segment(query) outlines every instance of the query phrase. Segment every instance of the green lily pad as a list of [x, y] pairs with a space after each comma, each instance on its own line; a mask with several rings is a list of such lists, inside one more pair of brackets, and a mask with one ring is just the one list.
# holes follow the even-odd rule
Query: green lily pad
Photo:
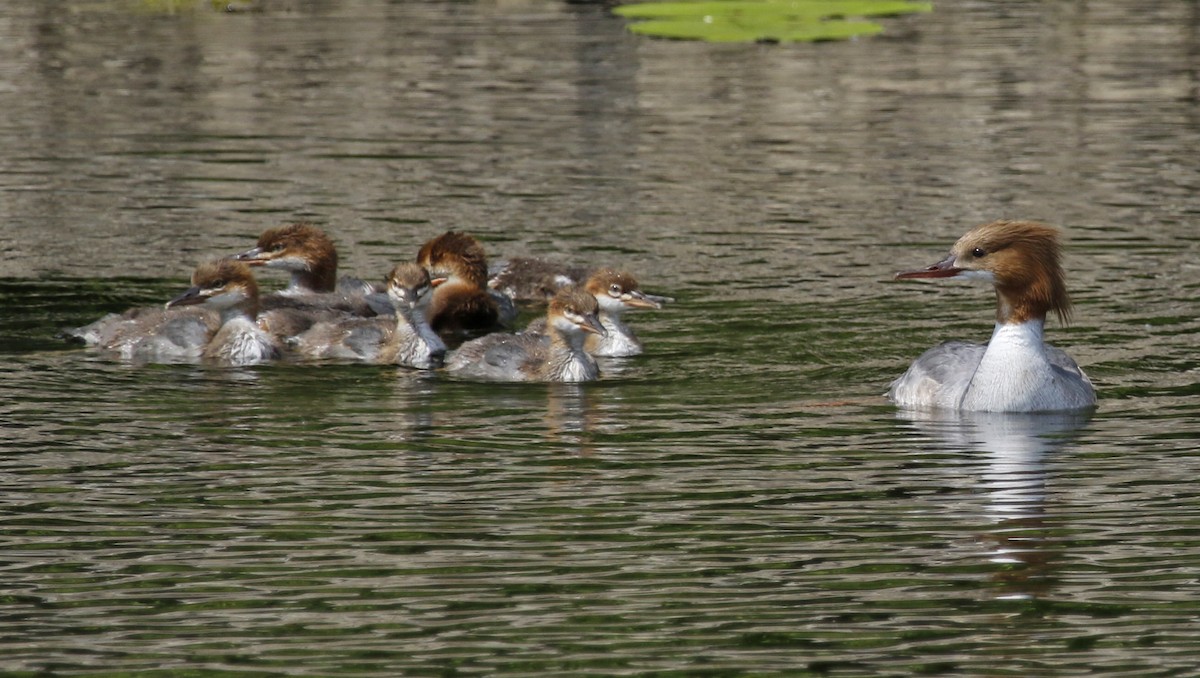
[[884, 27], [861, 18], [933, 11], [931, 3], [897, 0], [714, 0], [686, 1], [675, 2], [647, 2], [624, 5], [614, 9], [615, 13], [630, 19], [647, 19], [631, 24], [630, 30], [635, 33], [657, 37], [715, 42], [808, 42], [844, 39], [881, 32]]

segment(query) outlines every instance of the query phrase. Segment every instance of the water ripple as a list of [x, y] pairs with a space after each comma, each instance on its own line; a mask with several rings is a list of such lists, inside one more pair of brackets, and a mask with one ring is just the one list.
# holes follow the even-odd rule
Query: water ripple
[[[1195, 669], [1196, 434], [1196, 147], [1188, 4], [962, 4], [899, 23], [890, 39], [810, 46], [718, 46], [638, 40], [601, 7], [575, 3], [270, 3], [246, 13], [129, 14], [117, 3], [15, 3], [0, 9], [4, 82], [0, 319], [0, 473], [1, 671], [17, 674], [508, 675], [1186, 675]], [[604, 363], [602, 380], [582, 386], [485, 385], [383, 367], [289, 362], [249, 369], [131, 365], [60, 343], [53, 335], [111, 311], [173, 297], [198, 259], [244, 250], [263, 227], [294, 219], [316, 220], [336, 235], [344, 271], [373, 280], [446, 227], [476, 232], [492, 255], [534, 254], [627, 268], [675, 304], [632, 317], [647, 355]], [[1102, 398], [1090, 417], [924, 417], [896, 412], [881, 395], [915, 355], [946, 338], [987, 341], [994, 298], [980, 287], [892, 282], [893, 271], [930, 264], [971, 224], [1026, 215], [1063, 225], [1075, 322], [1047, 333], [1086, 367]], [[263, 287], [282, 286], [283, 275], [261, 271]]]

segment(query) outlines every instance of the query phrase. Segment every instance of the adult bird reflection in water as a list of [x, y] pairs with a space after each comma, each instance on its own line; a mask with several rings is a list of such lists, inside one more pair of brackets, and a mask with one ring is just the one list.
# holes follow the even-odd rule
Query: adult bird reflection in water
[[949, 410], [902, 410], [897, 413], [898, 418], [909, 423], [942, 450], [954, 455], [949, 463], [941, 456], [933, 466], [934, 470], [952, 475], [945, 483], [952, 486], [964, 477], [973, 478], [987, 500], [979, 509], [979, 518], [991, 525], [982, 529], [978, 536], [987, 549], [990, 561], [998, 566], [991, 578], [1003, 585], [996, 597], [1030, 597], [1043, 594], [1054, 578], [1054, 569], [1060, 561], [1059, 542], [1053, 535], [1059, 524], [1047, 499], [1047, 484], [1052, 483], [1045, 459], [1066, 444], [1091, 421], [1092, 412], [1036, 413], [957, 412]]

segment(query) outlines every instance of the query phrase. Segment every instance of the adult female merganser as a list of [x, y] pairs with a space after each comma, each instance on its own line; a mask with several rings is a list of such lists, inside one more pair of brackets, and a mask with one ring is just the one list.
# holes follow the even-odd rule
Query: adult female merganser
[[[638, 283], [631, 274], [608, 268], [595, 270], [587, 281], [583, 288], [597, 299], [599, 309], [598, 318], [605, 331], [605, 335], [593, 334], [586, 337], [585, 350], [594, 357], [626, 357], [640, 355], [643, 351], [643, 345], [629, 326], [625, 324], [622, 317], [626, 311], [633, 309], [661, 309], [661, 303], [640, 291]], [[539, 318], [531, 323], [524, 332], [538, 334], [545, 333], [545, 318]]]
[[238, 366], [256, 364], [280, 357], [280, 349], [274, 338], [260, 328], [256, 322], [258, 307], [258, 288], [252, 273], [245, 264], [226, 259], [199, 264], [192, 276], [192, 287], [167, 303], [166, 308], [202, 304], [220, 311], [221, 326], [203, 348], [202, 358]]
[[421, 248], [415, 261], [429, 271], [435, 288], [430, 306], [430, 324], [437, 333], [443, 337], [494, 330], [509, 324], [516, 315], [516, 310], [511, 302], [489, 292], [487, 288], [487, 268], [486, 255], [480, 243], [473, 237], [465, 233], [450, 231], [427, 241]]
[[559, 292], [550, 302], [547, 313], [548, 335], [527, 334], [492, 334], [464, 343], [447, 361], [447, 370], [462, 376], [504, 381], [580, 382], [594, 380], [600, 375], [595, 359], [584, 350], [584, 339], [590, 334], [603, 335], [604, 330], [596, 316], [599, 308], [594, 296], [580, 289], [569, 288]]
[[396, 266], [388, 275], [385, 281], [388, 296], [395, 309], [395, 317], [388, 316], [377, 318], [350, 318], [337, 322], [324, 321], [318, 323], [295, 339], [293, 346], [300, 353], [313, 357], [336, 358], [398, 364], [423, 369], [437, 368], [442, 364], [446, 346], [425, 320], [424, 315], [432, 287], [428, 273], [415, 263], [403, 263]]
[[1066, 353], [1044, 343], [1043, 335], [1046, 313], [1054, 311], [1065, 324], [1071, 307], [1064, 280], [1057, 230], [1039, 223], [1001, 220], [976, 227], [957, 240], [947, 258], [927, 268], [895, 274], [897, 279], [942, 278], [958, 277], [992, 282], [997, 294], [997, 321], [991, 340], [985, 345], [950, 341], [926, 351], [891, 385], [888, 396], [903, 407], [1005, 412], [1067, 411], [1094, 407], [1096, 399], [1091, 381]]

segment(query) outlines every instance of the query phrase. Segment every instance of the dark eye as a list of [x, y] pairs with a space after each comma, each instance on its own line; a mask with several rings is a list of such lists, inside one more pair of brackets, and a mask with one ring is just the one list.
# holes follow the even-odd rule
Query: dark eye
[[620, 285], [616, 284], [610, 285], [610, 295], [615, 296], [619, 296], [623, 293]]
[[985, 256], [986, 252], [982, 248], [976, 247], [971, 252], [972, 256], [976, 258], [981, 258]]
[[271, 251], [277, 252], [281, 251], [285, 249], [285, 243], [278, 243], [272, 246]]

